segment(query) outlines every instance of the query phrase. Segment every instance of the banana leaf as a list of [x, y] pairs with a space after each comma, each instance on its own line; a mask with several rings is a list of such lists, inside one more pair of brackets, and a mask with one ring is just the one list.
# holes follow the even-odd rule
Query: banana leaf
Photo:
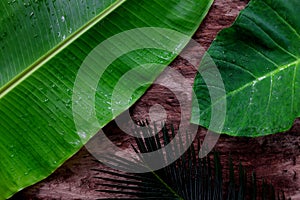
[[[94, 89], [95, 111], [98, 121], [96, 128], [100, 129], [123, 111], [130, 107], [144, 92], [166, 66], [171, 62], [187, 43], [188, 39], [196, 30], [211, 6], [213, 0], [155, 0], [151, 1], [145, 0], [104, 0], [100, 1], [66, 0], [59, 1], [54, 0], [0, 1], [0, 119], [1, 123], [0, 134], [0, 199], [8, 198], [18, 191], [43, 179], [49, 175], [83, 146], [97, 132], [79, 132], [75, 124], [73, 106], [79, 102], [83, 104], [80, 96], [85, 97], [85, 94], [79, 94], [74, 98], [73, 89], [79, 71], [87, 56], [100, 44], [115, 35], [133, 29], [147, 27], [157, 27], [178, 32], [188, 37], [177, 37], [175, 41], [170, 35], [164, 35], [158, 32], [152, 36], [161, 40], [153, 41], [147, 33], [143, 32], [136, 38], [129, 37], [111, 46], [111, 49], [102, 49], [100, 57], [95, 59], [98, 63], [117, 52], [126, 49], [128, 45], [134, 45], [134, 40], [147, 42], [151, 41], [162, 49], [146, 48], [129, 52], [117, 58], [109, 65]], [[120, 78], [129, 71], [146, 63], [156, 63], [160, 65], [149, 65], [143, 75], [145, 83], [127, 100], [129, 89], [120, 91], [121, 95], [119, 102], [126, 102], [119, 105], [117, 112], [112, 112], [111, 99], [114, 88]], [[135, 87], [137, 77], [132, 76], [129, 86]], [[76, 115], [89, 122], [85, 112]], [[85, 87], [89, 86], [90, 80], [86, 80]]]

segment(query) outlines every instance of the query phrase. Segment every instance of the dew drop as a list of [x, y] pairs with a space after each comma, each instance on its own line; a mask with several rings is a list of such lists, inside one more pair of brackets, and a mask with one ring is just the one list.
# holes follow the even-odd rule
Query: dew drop
[[62, 23], [63, 22], [65, 22], [65, 17], [63, 15], [61, 18]]
[[85, 139], [87, 136], [88, 135], [84, 132], [80, 131], [79, 133], [78, 131], [78, 135], [81, 136], [79, 137]]
[[54, 84], [53, 85], [52, 83], [51, 88], [55, 89], [59, 88]]
[[15, 3], [17, 1], [15, 0], [11, 0], [13, 1], [8, 1], [9, 6], [10, 5]]
[[72, 94], [72, 90], [68, 88], [67, 91], [68, 94]]
[[0, 41], [4, 40], [7, 36], [8, 35], [7, 32], [4, 32], [0, 34]]
[[70, 108], [71, 106], [71, 100], [67, 100], [65, 103], [66, 108]]
[[30, 2], [26, 3], [23, 3], [23, 4], [26, 8], [32, 5], [31, 4]]

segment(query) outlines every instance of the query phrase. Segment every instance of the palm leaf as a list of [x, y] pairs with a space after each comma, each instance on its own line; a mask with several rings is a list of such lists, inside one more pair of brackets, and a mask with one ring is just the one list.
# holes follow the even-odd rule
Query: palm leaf
[[[228, 182], [224, 183], [221, 164], [219, 154], [215, 152], [202, 159], [198, 158], [198, 151], [200, 148], [200, 142], [197, 141], [175, 162], [165, 168], [151, 172], [140, 174], [127, 173], [108, 168], [104, 169], [91, 169], [96, 172], [95, 178], [98, 179], [99, 192], [105, 195], [109, 194], [115, 196], [115, 198], [98, 198], [101, 199], [171, 199], [196, 200], [218, 200], [225, 199], [229, 200], [258, 199], [266, 200], [285, 199], [283, 192], [276, 193], [273, 186], [265, 182], [258, 183], [255, 172], [252, 173], [251, 186], [247, 182], [247, 172], [241, 164], [238, 167], [239, 177], [239, 181], [236, 183], [233, 163], [230, 157], [229, 164], [229, 173], [230, 177]], [[162, 132], [161, 140], [157, 140], [157, 137], [136, 139], [136, 145], [139, 149], [136, 153], [154, 151], [169, 143], [174, 135], [174, 129], [169, 130], [165, 127]], [[174, 146], [174, 152], [180, 151], [181, 143], [179, 142]], [[187, 132], [186, 138], [181, 139], [190, 139]], [[148, 131], [153, 131], [150, 127]], [[261, 198], [257, 195], [261, 194]], [[149, 145], [151, 142], [151, 148]], [[211, 159], [213, 156], [213, 162]]]

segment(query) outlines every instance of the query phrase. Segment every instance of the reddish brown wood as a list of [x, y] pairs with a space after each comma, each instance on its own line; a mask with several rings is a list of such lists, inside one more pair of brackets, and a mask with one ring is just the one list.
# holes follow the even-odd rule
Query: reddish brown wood
[[[292, 197], [292, 199], [300, 199], [300, 139], [300, 122], [296, 121], [292, 129], [288, 132], [257, 138], [251, 138], [233, 137], [222, 135], [217, 144], [216, 148], [220, 153], [224, 168], [226, 168], [229, 153], [233, 159], [237, 164], [240, 160], [249, 171], [256, 170], [259, 180], [263, 177], [274, 184], [276, 188], [283, 189], [287, 195]], [[84, 147], [79, 152], [49, 177], [43, 181], [19, 193], [16, 198], [25, 199], [93, 199], [102, 197], [103, 194], [94, 191], [97, 187], [93, 178], [94, 173], [89, 169], [96, 168], [102, 168], [105, 167], [92, 161], [93, 158]], [[220, 30], [231, 25], [241, 9], [246, 5], [247, 0], [215, 0], [211, 10], [193, 38], [201, 44], [206, 50]], [[172, 93], [166, 88], [159, 86], [152, 86], [148, 91], [130, 110], [134, 119], [148, 119], [148, 108], [152, 105], [159, 103], [167, 110], [169, 123], [179, 124], [180, 115], [180, 107], [178, 101], [172, 97]], [[130, 138], [120, 132], [113, 122], [106, 126], [105, 131], [118, 146], [125, 148], [129, 146]], [[187, 79], [192, 84], [196, 71], [187, 63], [181, 59], [176, 59], [170, 67], [177, 70], [184, 75]], [[205, 134], [205, 130], [200, 127], [199, 136], [203, 138]], [[182, 92], [187, 94], [187, 100], [191, 96], [183, 88], [177, 87]]]

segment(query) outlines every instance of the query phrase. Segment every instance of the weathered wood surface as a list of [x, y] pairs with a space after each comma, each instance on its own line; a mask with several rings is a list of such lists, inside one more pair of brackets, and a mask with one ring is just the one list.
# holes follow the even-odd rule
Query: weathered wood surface
[[[259, 138], [239, 138], [222, 135], [218, 142], [216, 149], [220, 152], [222, 161], [226, 169], [228, 158], [230, 153], [233, 159], [237, 164], [240, 160], [249, 171], [256, 170], [258, 178], [263, 177], [274, 184], [275, 187], [284, 190], [286, 194], [294, 199], [300, 199], [300, 127], [300, 122], [296, 121], [292, 129], [287, 132]], [[103, 168], [103, 166], [94, 162], [92, 157], [84, 147], [79, 152], [49, 177], [43, 181], [19, 193], [15, 199], [93, 199], [101, 197], [103, 194], [94, 191], [99, 188], [93, 178], [95, 172], [91, 171], [92, 168]], [[218, 32], [232, 23], [241, 9], [243, 9], [248, 1], [236, 0], [216, 0], [211, 10], [203, 23], [193, 38], [207, 49]], [[168, 121], [178, 125], [180, 117], [180, 107], [177, 101], [172, 98], [172, 93], [166, 88], [159, 86], [152, 86], [150, 90], [130, 109], [134, 119], [144, 119], [148, 118], [148, 108], [155, 104], [161, 104], [167, 111], [168, 117]], [[105, 128], [105, 132], [111, 134], [111, 138], [119, 146], [125, 148], [129, 146], [130, 139], [125, 135], [120, 133], [113, 121]], [[177, 70], [192, 84], [196, 71], [182, 59], [176, 59], [170, 67]], [[189, 92], [180, 87], [177, 89], [186, 94], [188, 100], [190, 97]], [[205, 133], [205, 129], [200, 129], [198, 135], [203, 138]]]

